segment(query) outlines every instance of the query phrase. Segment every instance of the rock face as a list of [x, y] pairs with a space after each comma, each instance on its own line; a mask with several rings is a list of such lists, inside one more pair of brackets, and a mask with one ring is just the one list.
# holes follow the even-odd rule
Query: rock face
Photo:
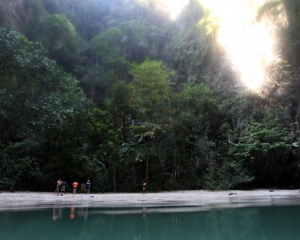
[[31, 1], [25, 0], [1, 0], [0, 3], [0, 27], [11, 27], [24, 34], [33, 17], [36, 19], [37, 17], [42, 15], [43, 11], [43, 7], [42, 2], [41, 0], [35, 0]]

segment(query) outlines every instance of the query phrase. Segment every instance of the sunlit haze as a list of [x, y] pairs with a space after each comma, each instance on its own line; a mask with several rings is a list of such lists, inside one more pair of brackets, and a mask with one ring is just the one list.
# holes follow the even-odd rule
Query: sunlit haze
[[171, 19], [175, 19], [180, 13], [183, 7], [186, 6], [189, 0], [158, 0], [159, 2], [167, 7], [170, 12], [170, 15]]
[[220, 27], [218, 31], [218, 40], [221, 45], [224, 46], [240, 79], [246, 86], [254, 89], [259, 88], [266, 78], [265, 70], [268, 64], [274, 60], [274, 55], [273, 51], [274, 41], [272, 34], [273, 29], [269, 22], [262, 20], [258, 22], [256, 19], [258, 8], [262, 6], [267, 0], [201, 0], [202, 3], [210, 9], [214, 17], [218, 19], [220, 24]]
[[[259, 88], [266, 78], [265, 68], [274, 60], [273, 46], [275, 41], [272, 36], [273, 27], [270, 23], [264, 20], [256, 21], [257, 11], [267, 0], [199, 0], [203, 5], [209, 9], [212, 15], [219, 23], [219, 29], [217, 35], [219, 43], [225, 48], [234, 69], [238, 77], [244, 85], [253, 89]], [[176, 18], [182, 8], [187, 4], [188, 0], [159, 0], [170, 9], [172, 18]]]

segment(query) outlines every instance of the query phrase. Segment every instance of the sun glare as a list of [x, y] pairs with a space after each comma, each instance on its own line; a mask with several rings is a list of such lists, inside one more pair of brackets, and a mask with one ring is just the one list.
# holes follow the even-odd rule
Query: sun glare
[[158, 0], [158, 2], [159, 2], [167, 8], [170, 12], [170, 18], [172, 19], [176, 19], [176, 18], [180, 13], [183, 7], [186, 6], [189, 0]]
[[[258, 9], [269, 0], [197, 0], [210, 11], [213, 19], [217, 19], [219, 24], [218, 35], [218, 42], [225, 48], [238, 77], [245, 86], [254, 89], [258, 89], [264, 83], [267, 78], [266, 69], [269, 64], [275, 59], [273, 47], [275, 42], [273, 37], [274, 25], [271, 21], [265, 19], [257, 20]], [[188, 0], [156, 0], [160, 3], [170, 12], [170, 16], [172, 19], [176, 19], [183, 7], [187, 5]]]
[[269, 22], [262, 20], [258, 22], [256, 19], [257, 11], [267, 0], [200, 0], [200, 2], [210, 10], [213, 17], [218, 19], [219, 21], [218, 41], [226, 50], [230, 58], [239, 77], [244, 85], [253, 89], [258, 89], [263, 83], [266, 78], [265, 68], [274, 60], [273, 46], [275, 42], [272, 33], [273, 28]]

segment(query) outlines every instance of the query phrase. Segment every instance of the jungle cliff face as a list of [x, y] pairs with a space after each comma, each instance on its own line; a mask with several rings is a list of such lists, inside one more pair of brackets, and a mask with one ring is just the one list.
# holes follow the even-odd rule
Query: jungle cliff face
[[43, 14], [43, 1], [41, 0], [1, 0], [0, 3], [0, 27], [11, 27], [15, 29], [21, 33], [25, 33], [28, 26], [33, 18], [37, 18]]

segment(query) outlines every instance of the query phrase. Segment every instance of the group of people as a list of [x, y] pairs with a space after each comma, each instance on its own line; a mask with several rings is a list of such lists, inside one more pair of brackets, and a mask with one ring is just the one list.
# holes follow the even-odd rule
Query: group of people
[[[61, 180], [61, 178], [60, 177], [57, 181], [57, 186], [55, 192], [58, 196], [60, 194], [61, 196], [65, 195], [66, 191], [66, 182], [65, 180]], [[91, 181], [89, 180], [88, 179], [86, 183], [81, 182], [81, 193], [89, 194], [90, 192], [91, 185]], [[73, 192], [73, 194], [76, 194], [79, 183], [75, 180], [72, 184]]]
[[55, 192], [58, 196], [59, 192], [61, 196], [65, 194], [66, 185], [66, 181], [62, 180], [64, 181], [61, 180], [61, 178], [57, 180], [57, 186]]
[[[66, 182], [64, 179], [62, 182], [61, 178], [57, 180], [57, 186], [55, 192], [58, 196], [59, 192], [61, 196], [65, 195], [66, 191]], [[91, 181], [89, 180], [88, 179], [86, 183], [81, 182], [81, 193], [89, 194], [90, 192], [91, 185]], [[73, 194], [76, 194], [79, 183], [75, 180], [72, 184], [73, 192]], [[143, 193], [146, 193], [147, 182], [144, 179], [142, 184], [143, 188]]]

